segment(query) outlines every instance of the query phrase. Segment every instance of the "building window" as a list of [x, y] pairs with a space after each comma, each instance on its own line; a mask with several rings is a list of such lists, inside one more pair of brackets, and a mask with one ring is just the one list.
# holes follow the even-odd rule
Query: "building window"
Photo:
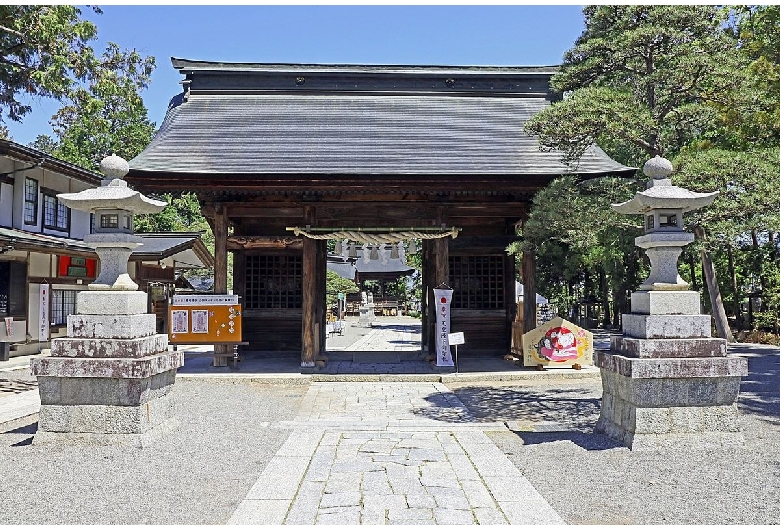
[[449, 260], [450, 276], [450, 284], [454, 290], [452, 304], [452, 309], [504, 309], [504, 261], [502, 256], [450, 256]]
[[100, 217], [100, 229], [111, 228], [119, 228], [119, 216], [115, 214], [102, 214]]
[[69, 208], [60, 202], [55, 195], [44, 194], [44, 210], [43, 214], [44, 218], [43, 225], [47, 228], [59, 230], [68, 230], [70, 225]]
[[302, 308], [302, 257], [294, 256], [246, 256], [246, 287], [244, 301], [246, 309], [297, 309]]
[[38, 193], [38, 183], [35, 179], [25, 178], [24, 191], [24, 220], [25, 224], [37, 224]]
[[75, 314], [76, 295], [77, 291], [53, 289], [52, 294], [51, 308], [52, 314], [52, 324], [57, 325], [62, 325], [67, 323], [67, 316], [71, 314]]

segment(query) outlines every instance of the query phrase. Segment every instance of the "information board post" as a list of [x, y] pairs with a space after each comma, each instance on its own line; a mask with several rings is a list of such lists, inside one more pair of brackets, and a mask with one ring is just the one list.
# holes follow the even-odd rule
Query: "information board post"
[[459, 373], [458, 362], [458, 344], [465, 344], [464, 336], [463, 332], [459, 332], [455, 333], [450, 333], [448, 336], [448, 340], [449, 344], [455, 346], [455, 362], [456, 374]]

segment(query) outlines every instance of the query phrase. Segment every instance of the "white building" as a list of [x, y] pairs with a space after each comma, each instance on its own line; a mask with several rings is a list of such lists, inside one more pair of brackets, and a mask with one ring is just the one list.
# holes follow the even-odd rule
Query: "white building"
[[[0, 140], [0, 320], [0, 361], [7, 355], [30, 354], [47, 347], [50, 339], [66, 334], [67, 315], [75, 312], [75, 294], [96, 278], [99, 271], [99, 262], [93, 249], [83, 243], [82, 238], [92, 230], [91, 214], [71, 210], [57, 200], [57, 194], [77, 192], [99, 186], [102, 176], [50, 156], [34, 149], [6, 140]], [[172, 290], [177, 269], [192, 267], [213, 267], [213, 258], [201, 241], [199, 234], [178, 233], [174, 234], [141, 234], [149, 243], [138, 248], [131, 258], [129, 273], [143, 289], [160, 288], [167, 294]], [[166, 312], [159, 297], [150, 297], [151, 308], [163, 319]]]

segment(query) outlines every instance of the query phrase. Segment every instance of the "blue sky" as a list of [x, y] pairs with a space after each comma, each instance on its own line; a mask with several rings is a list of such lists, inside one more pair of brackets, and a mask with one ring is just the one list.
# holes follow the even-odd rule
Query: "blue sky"
[[[564, 52], [571, 47], [584, 28], [580, 5], [420, 6], [405, 5], [385, 6], [190, 6], [184, 5], [162, 6], [146, 5], [126, 6], [102, 5], [103, 15], [97, 15], [87, 8], [82, 8], [83, 16], [98, 25], [98, 40], [92, 44], [99, 51], [110, 41], [155, 57], [157, 64], [150, 87], [143, 95], [151, 120], [160, 125], [170, 98], [180, 91], [180, 76], [170, 63], [170, 56], [190, 59], [246, 62], [453, 65], [552, 65], [560, 63]], [[22, 123], [7, 122], [14, 141], [27, 145], [40, 134], [52, 133], [48, 121], [58, 107], [56, 102], [36, 100], [31, 102], [34, 110]]]

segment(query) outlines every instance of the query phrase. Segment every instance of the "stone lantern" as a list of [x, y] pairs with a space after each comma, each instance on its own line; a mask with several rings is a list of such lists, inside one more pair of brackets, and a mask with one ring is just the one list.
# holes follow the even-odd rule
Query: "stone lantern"
[[718, 193], [698, 193], [671, 184], [672, 164], [667, 160], [657, 156], [645, 164], [643, 171], [651, 179], [646, 190], [636, 193], [631, 200], [612, 207], [621, 214], [639, 214], [643, 216], [645, 233], [635, 239], [635, 244], [646, 250], [651, 264], [650, 274], [631, 297], [631, 313], [622, 315], [622, 335], [612, 337], [610, 351], [595, 351], [594, 362], [601, 370], [603, 394], [600, 416], [596, 429], [634, 449], [652, 448], [668, 445], [725, 445], [744, 442], [737, 420], [736, 402], [741, 377], [747, 374], [747, 359], [726, 356], [726, 340], [711, 337], [711, 317], [700, 313], [700, 298], [678, 274], [677, 261], [683, 247], [694, 240], [693, 234], [684, 231], [682, 216], [685, 212], [708, 206]]
[[100, 259], [100, 273], [97, 280], [76, 296], [76, 314], [69, 315], [67, 321], [68, 337], [51, 340], [51, 356], [31, 360], [31, 373], [37, 376], [41, 402], [38, 429], [32, 443], [69, 443], [78, 442], [143, 446], [176, 424], [170, 392], [175, 381], [176, 369], [183, 365], [183, 352], [168, 352], [167, 335], [156, 334], [156, 316], [147, 312], [147, 297], [130, 278], [127, 272], [128, 259], [134, 248], [142, 244], [142, 239], [132, 234], [132, 221], [135, 214], [160, 212], [167, 203], [150, 199], [129, 188], [122, 178], [129, 170], [127, 162], [115, 155], [102, 160], [101, 169], [105, 175], [101, 187], [80, 192], [58, 195], [58, 199], [71, 208], [92, 213], [96, 216], [96, 232], [85, 237], [84, 241], [94, 247]]

